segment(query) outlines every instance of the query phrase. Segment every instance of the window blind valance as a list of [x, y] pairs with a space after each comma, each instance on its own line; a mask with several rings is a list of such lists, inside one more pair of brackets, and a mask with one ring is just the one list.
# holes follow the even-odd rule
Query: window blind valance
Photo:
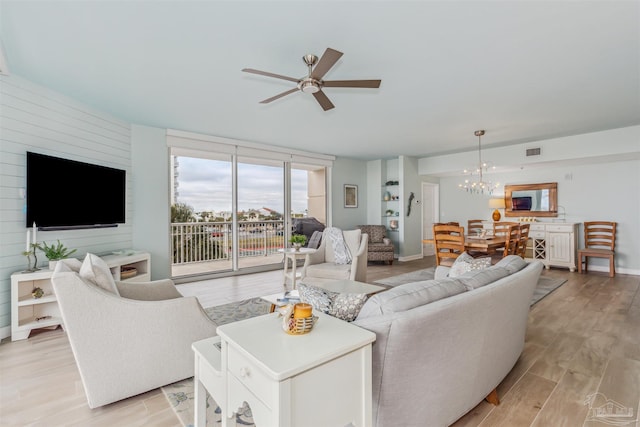
[[168, 129], [166, 136], [167, 145], [175, 152], [181, 154], [200, 152], [200, 153], [223, 154], [284, 161], [294, 163], [300, 163], [331, 167], [335, 160], [335, 156], [314, 153], [257, 143], [245, 141]]

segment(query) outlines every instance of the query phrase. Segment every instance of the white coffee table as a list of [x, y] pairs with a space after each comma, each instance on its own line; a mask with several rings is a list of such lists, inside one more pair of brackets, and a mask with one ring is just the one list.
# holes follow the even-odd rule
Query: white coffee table
[[[285, 255], [283, 276], [284, 280], [283, 284], [286, 286], [287, 279], [290, 279], [292, 284], [292, 288], [296, 290], [296, 281], [304, 278], [303, 275], [309, 262], [309, 255], [316, 252], [316, 249], [306, 248], [301, 248], [298, 250], [292, 248], [278, 249], [277, 251]], [[300, 273], [296, 272], [298, 259], [302, 259], [304, 257], [305, 261], [304, 266]], [[288, 270], [289, 260], [291, 261], [291, 271]]]

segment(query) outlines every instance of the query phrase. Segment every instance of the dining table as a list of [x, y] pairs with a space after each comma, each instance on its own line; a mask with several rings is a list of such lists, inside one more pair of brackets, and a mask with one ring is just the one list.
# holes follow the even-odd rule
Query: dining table
[[[507, 241], [507, 236], [487, 236], [465, 235], [465, 250], [472, 250], [475, 252], [484, 252], [488, 254], [494, 253], [496, 249], [503, 248]], [[435, 243], [433, 239], [425, 239], [421, 241], [424, 244], [433, 244]]]

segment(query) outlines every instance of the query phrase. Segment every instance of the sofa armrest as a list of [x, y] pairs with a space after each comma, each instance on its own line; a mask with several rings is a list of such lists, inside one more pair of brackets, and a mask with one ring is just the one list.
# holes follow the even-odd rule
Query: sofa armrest
[[116, 284], [119, 293], [121, 297], [131, 299], [143, 301], [153, 301], [164, 300], [184, 297], [176, 288], [173, 281], [170, 279], [163, 279], [161, 280], [146, 282], [129, 282], [117, 281]]

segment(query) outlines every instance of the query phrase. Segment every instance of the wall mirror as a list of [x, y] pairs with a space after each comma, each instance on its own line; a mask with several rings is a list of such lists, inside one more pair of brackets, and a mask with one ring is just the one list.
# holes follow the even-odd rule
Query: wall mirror
[[557, 183], [542, 183], [539, 184], [505, 185], [505, 217], [557, 217]]

